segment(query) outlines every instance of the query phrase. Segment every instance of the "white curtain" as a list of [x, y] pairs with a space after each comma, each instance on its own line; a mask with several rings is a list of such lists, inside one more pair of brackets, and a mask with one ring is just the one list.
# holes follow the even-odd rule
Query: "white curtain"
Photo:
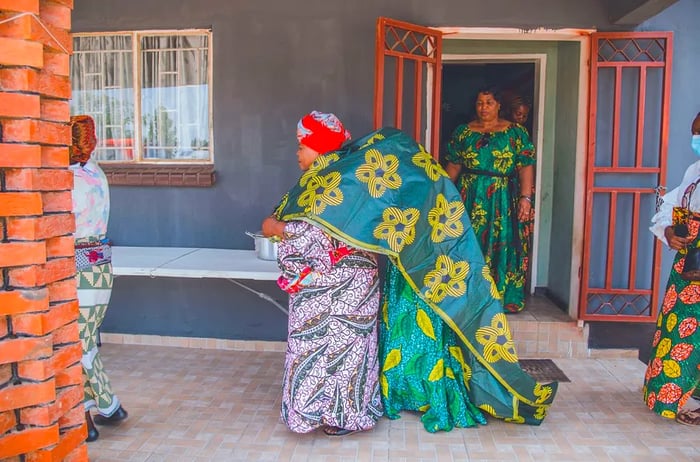
[[86, 114], [92, 116], [95, 121], [98, 143], [95, 154], [96, 160], [107, 161], [128, 161], [134, 158], [133, 144], [134, 132], [134, 97], [132, 35], [97, 35], [95, 36], [76, 36], [73, 41], [74, 50], [71, 60], [71, 74], [72, 88], [71, 115]]
[[141, 51], [142, 55], [141, 86], [142, 129], [144, 145], [143, 159], [164, 159], [181, 160], [209, 158], [209, 136], [208, 39], [207, 35], [152, 35], [141, 37]]

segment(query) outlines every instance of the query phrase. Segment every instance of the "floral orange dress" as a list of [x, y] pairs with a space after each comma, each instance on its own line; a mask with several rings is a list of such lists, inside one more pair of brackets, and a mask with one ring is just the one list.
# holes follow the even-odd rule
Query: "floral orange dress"
[[[653, 337], [651, 354], [645, 376], [643, 392], [645, 402], [650, 409], [664, 417], [673, 419], [698, 386], [700, 373], [700, 333], [698, 329], [698, 317], [700, 313], [700, 281], [689, 281], [681, 278], [687, 250], [683, 249], [676, 254], [669, 278], [655, 333]], [[699, 197], [689, 197], [700, 181], [700, 161], [690, 167], [683, 182], [679, 188], [666, 194], [661, 209], [654, 218], [653, 232], [663, 240], [659, 234], [660, 230], [676, 221], [678, 214], [671, 211], [679, 206], [691, 211], [687, 223], [690, 237], [694, 238], [690, 246], [700, 247], [700, 213], [694, 210]], [[694, 196], [700, 196], [697, 192]]]

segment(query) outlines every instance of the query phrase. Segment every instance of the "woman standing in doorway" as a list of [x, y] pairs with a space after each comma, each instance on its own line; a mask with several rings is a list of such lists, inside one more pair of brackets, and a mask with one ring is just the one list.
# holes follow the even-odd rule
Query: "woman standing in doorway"
[[499, 292], [503, 299], [505, 310], [509, 312], [518, 312], [524, 309], [526, 275], [528, 262], [529, 221], [533, 204], [534, 170], [535, 159], [533, 146], [525, 129], [521, 126], [499, 117], [501, 106], [496, 90], [488, 88], [480, 91], [477, 96], [476, 107], [477, 120], [457, 127], [448, 143], [445, 169], [459, 190]]
[[[674, 419], [680, 423], [688, 425], [700, 425], [700, 408], [685, 411], [683, 407], [698, 387], [700, 376], [700, 332], [697, 327], [700, 316], [700, 293], [697, 289], [700, 278], [700, 268], [693, 268], [697, 274], [690, 274], [689, 250], [700, 247], [700, 190], [700, 161], [696, 161], [687, 170], [680, 185], [663, 196], [663, 201], [652, 221], [651, 231], [672, 249], [677, 251], [668, 281], [666, 291], [653, 340], [649, 363], [646, 371], [643, 391], [646, 404], [650, 409], [664, 417]], [[700, 112], [691, 123], [692, 137], [691, 148], [700, 157]]]

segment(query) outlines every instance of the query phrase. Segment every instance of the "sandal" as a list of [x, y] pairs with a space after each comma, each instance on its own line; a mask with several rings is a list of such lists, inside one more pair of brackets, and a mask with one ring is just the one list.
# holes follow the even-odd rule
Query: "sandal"
[[362, 430], [351, 430], [333, 426], [327, 426], [329, 427], [324, 427], [323, 431], [326, 435], [331, 436], [344, 436], [352, 434]]
[[677, 413], [676, 417], [676, 421], [681, 424], [691, 426], [700, 426], [700, 408], [693, 410], [682, 410]]

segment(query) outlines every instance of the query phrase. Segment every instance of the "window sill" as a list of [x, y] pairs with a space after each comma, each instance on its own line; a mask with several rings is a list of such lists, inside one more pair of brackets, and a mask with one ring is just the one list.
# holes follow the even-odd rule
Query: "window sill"
[[180, 187], [211, 187], [215, 182], [214, 166], [210, 164], [204, 165], [171, 165], [133, 164], [100, 163], [110, 185], [129, 186], [157, 186]]

